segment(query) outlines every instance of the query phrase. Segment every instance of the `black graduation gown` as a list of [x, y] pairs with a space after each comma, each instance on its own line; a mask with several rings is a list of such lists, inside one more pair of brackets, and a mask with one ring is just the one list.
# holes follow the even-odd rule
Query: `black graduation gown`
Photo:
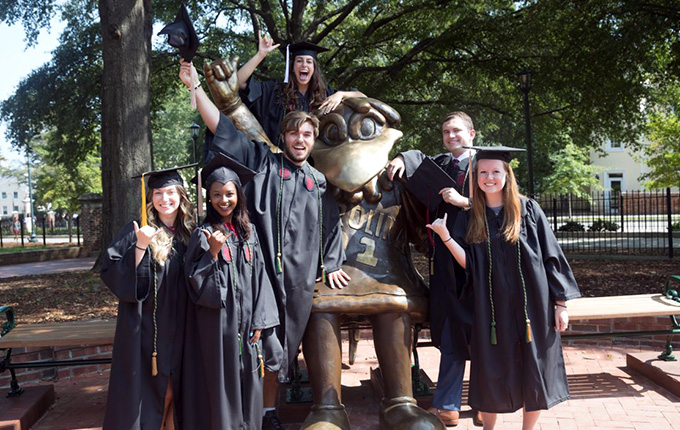
[[[337, 204], [331, 193], [327, 193], [327, 182], [325, 176], [305, 162], [303, 166], [296, 166], [279, 154], [273, 154], [267, 145], [261, 142], [251, 142], [222, 114], [214, 137], [207, 132], [207, 151], [223, 152], [258, 173], [244, 188], [251, 220], [256, 226], [265, 260], [265, 268], [273, 285], [278, 306], [280, 324], [277, 330], [284, 352], [279, 379], [285, 380], [302, 339], [310, 315], [315, 282], [320, 273], [320, 223], [322, 228], [324, 265], [327, 273], [340, 269], [344, 260], [342, 244], [342, 233]], [[280, 231], [283, 273], [276, 273], [277, 240]], [[282, 183], [283, 193], [280, 209], [280, 217], [277, 221], [277, 205]], [[320, 221], [319, 196], [321, 197], [322, 212]]]
[[[157, 303], [157, 357], [158, 373], [155, 377], [151, 375], [151, 359], [154, 341], [154, 285], [149, 251], [135, 269], [135, 251], [136, 239], [133, 224], [129, 223], [122, 229], [106, 251], [101, 270], [101, 279], [119, 299], [119, 303], [106, 410], [103, 428], [113, 430], [142, 429], [159, 429], [163, 418], [165, 396], [169, 377], [172, 378], [173, 397], [178, 400], [180, 393], [180, 378], [187, 300], [183, 268], [183, 260], [186, 247], [178, 240], [173, 241], [173, 250], [164, 265], [153, 263], [158, 290]], [[181, 411], [176, 407], [175, 424], [179, 427]]]
[[[268, 137], [272, 143], [278, 146], [280, 133], [280, 125], [287, 111], [282, 102], [283, 95], [282, 93], [284, 84], [280, 81], [274, 80], [264, 81], [260, 81], [252, 76], [246, 83], [246, 88], [240, 91], [241, 98], [246, 106], [257, 119]], [[319, 107], [310, 105], [309, 93], [304, 95], [296, 91], [299, 109], [306, 112], [310, 112]], [[333, 95], [336, 91], [327, 86], [327, 96]]]
[[554, 305], [556, 301], [579, 297], [580, 293], [569, 265], [541, 209], [535, 201], [522, 198], [522, 223], [519, 241], [521, 256], [521, 268], [526, 285], [527, 309], [534, 341], [527, 343], [523, 293], [519, 269], [517, 245], [505, 242], [499, 234], [503, 221], [503, 209], [497, 216], [488, 207], [486, 213], [491, 238], [493, 294], [497, 337], [497, 345], [491, 345], [491, 311], [488, 276], [488, 252], [486, 242], [465, 245], [464, 239], [471, 211], [466, 211], [458, 217], [454, 230], [454, 239], [466, 249], [466, 273], [468, 277], [465, 293], [474, 295], [475, 315], [471, 345], [471, 362], [469, 403], [472, 408], [487, 412], [506, 413], [515, 411], [526, 405], [526, 411], [546, 409], [569, 398], [569, 393], [560, 337], [554, 326]]
[[[461, 297], [461, 289], [465, 282], [465, 271], [455, 260], [439, 236], [431, 233], [434, 247], [430, 241], [429, 248], [434, 271], [430, 275], [430, 326], [432, 341], [436, 346], [440, 346], [445, 321], [448, 317], [454, 357], [458, 360], [469, 360], [469, 342], [471, 334], [471, 326], [473, 318], [473, 302], [471, 297]], [[465, 196], [469, 196], [469, 179], [466, 175], [469, 158], [462, 161], [454, 168], [451, 153], [443, 153], [432, 157], [433, 161], [455, 180], [463, 174], [463, 186], [456, 190]], [[442, 201], [435, 211], [428, 214], [430, 222], [447, 214], [447, 229], [452, 232], [457, 216], [462, 210], [458, 207]], [[411, 150], [400, 154], [404, 158], [406, 179], [410, 178], [427, 156], [418, 150]]]
[[[204, 233], [199, 228], [192, 233], [185, 260], [185, 268], [191, 303], [187, 315], [187, 339], [185, 345], [183, 404], [183, 423], [187, 429], [224, 430], [257, 429], [261, 428], [263, 403], [262, 380], [258, 367], [258, 349], [249, 340], [251, 331], [261, 329], [263, 334], [257, 344], [266, 360], [265, 367], [277, 372], [283, 351], [273, 329], [279, 324], [276, 303], [271, 285], [264, 269], [264, 261], [255, 228], [251, 226], [251, 235], [247, 242], [232, 235], [227, 239], [233, 256], [229, 252], [226, 244], [216, 261], [209, 251], [209, 245]], [[202, 229], [213, 231], [211, 225], [204, 225]]]

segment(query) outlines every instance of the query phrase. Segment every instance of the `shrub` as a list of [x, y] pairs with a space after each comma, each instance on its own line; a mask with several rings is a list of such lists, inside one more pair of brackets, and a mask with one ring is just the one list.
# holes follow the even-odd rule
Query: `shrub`
[[576, 221], [569, 221], [564, 224], [558, 228], [558, 231], [585, 231], [585, 229], [584, 225]]
[[599, 218], [589, 227], [588, 231], [594, 232], [611, 231], [615, 232], [619, 229], [619, 225], [615, 222], [604, 220]]

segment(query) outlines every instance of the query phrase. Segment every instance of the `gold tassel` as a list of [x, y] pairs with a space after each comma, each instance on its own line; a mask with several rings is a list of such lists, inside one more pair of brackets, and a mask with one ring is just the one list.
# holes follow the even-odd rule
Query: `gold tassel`
[[432, 258], [430, 258], [430, 274], [431, 276], [434, 275], [434, 263]]
[[494, 322], [492, 322], [491, 327], [491, 343], [492, 345], [496, 345], [497, 344], [496, 327], [496, 323]]
[[320, 267], [321, 268], [322, 282], [323, 283], [327, 282], [326, 281], [326, 274], [325, 267], [322, 263]]
[[152, 366], [152, 376], [156, 376], [158, 375], [157, 358], [157, 352], [153, 352], [152, 355], [151, 368]]
[[528, 319], [526, 319], [526, 341], [527, 343], [531, 343], [533, 339], [531, 326], [530, 324], [530, 320]]
[[279, 252], [276, 257], [276, 270], [277, 274], [281, 274], [282, 272], [282, 266], [281, 257], [281, 253]]
[[264, 362], [263, 357], [261, 353], [258, 353], [259, 373], [260, 378], [264, 378], [265, 374]]

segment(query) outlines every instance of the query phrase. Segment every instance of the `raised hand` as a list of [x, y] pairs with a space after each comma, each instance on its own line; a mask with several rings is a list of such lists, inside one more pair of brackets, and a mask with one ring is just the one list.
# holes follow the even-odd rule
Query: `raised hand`
[[204, 71], [207, 84], [213, 99], [216, 105], [221, 112], [227, 114], [240, 105], [241, 101], [239, 95], [239, 85], [237, 72], [238, 68], [238, 56], [229, 61], [224, 59], [220, 59], [208, 64], [204, 64]]
[[258, 31], [258, 41], [259, 39], [258, 48], [258, 52], [263, 58], [280, 46], [280, 44], [274, 45], [272, 39], [266, 36], [263, 39], [259, 30]]
[[148, 225], [144, 226], [140, 228], [135, 220], [133, 222], [134, 231], [135, 233], [137, 242], [136, 243], [136, 247], [146, 249], [152, 241], [153, 237], [159, 233], [161, 229], [156, 229]]
[[209, 251], [212, 255], [214, 259], [218, 259], [219, 252], [220, 252], [227, 238], [220, 230], [216, 230], [211, 233], [207, 230], [203, 230], [209, 245]]
[[439, 235], [442, 240], [446, 240], [450, 238], [450, 235], [447, 228], [446, 223], [448, 214], [445, 213], [443, 218], [438, 218], [430, 224], [426, 224], [426, 227], [429, 228]]

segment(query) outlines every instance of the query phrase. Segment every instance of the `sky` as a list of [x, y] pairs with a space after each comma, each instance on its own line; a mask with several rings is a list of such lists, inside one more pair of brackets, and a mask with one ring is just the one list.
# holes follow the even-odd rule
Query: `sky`
[[[38, 39], [38, 43], [32, 47], [27, 49], [24, 39], [24, 31], [22, 25], [14, 25], [10, 26], [0, 22], [0, 38], [3, 42], [4, 57], [10, 60], [9, 66], [3, 67], [0, 78], [0, 100], [5, 100], [12, 95], [16, 87], [25, 76], [51, 59], [51, 51], [58, 46], [58, 38], [64, 27], [64, 23], [55, 18], [52, 22], [49, 30], [42, 30]], [[6, 127], [4, 123], [0, 123], [0, 154], [10, 161], [12, 167], [19, 167], [19, 163], [25, 162], [25, 157], [15, 150], [5, 136]]]

